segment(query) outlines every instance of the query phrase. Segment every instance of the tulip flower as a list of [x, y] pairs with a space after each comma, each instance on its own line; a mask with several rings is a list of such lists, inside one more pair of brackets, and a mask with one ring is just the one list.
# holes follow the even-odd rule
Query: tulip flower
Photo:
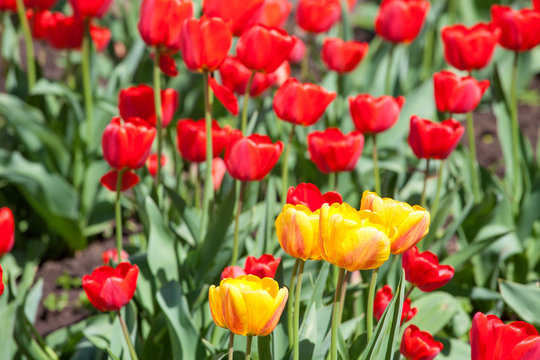
[[324, 131], [316, 131], [309, 134], [307, 139], [308, 143], [308, 150], [311, 160], [321, 172], [326, 174], [331, 173], [335, 173], [345, 171], [351, 171], [355, 168], [356, 164], [362, 153], [364, 142], [364, 136], [358, 130], [345, 135], [337, 128], [329, 128]]
[[375, 20], [375, 30], [377, 34], [387, 41], [394, 43], [410, 43], [417, 37], [421, 30], [430, 7], [429, 1], [417, 0], [383, 0], [381, 4]]
[[218, 157], [219, 158], [214, 158], [212, 162], [212, 176], [214, 188], [214, 191], [218, 191], [221, 185], [224, 176], [227, 170], [224, 160]]
[[338, 38], [326, 38], [323, 43], [321, 54], [322, 59], [327, 68], [342, 74], [353, 71], [367, 54], [369, 48], [369, 44], [365, 42], [351, 41], [344, 41]]
[[[120, 114], [123, 119], [128, 119], [132, 117], [137, 117], [143, 119], [153, 126], [156, 127], [156, 115], [154, 99], [154, 92], [153, 88], [147, 85], [140, 85], [123, 89], [119, 92], [119, 101], [118, 105]], [[161, 123], [163, 128], [167, 127], [171, 121], [178, 107], [179, 100], [179, 96], [177, 91], [173, 89], [166, 89], [161, 91], [162, 119]]]
[[394, 230], [390, 233], [391, 252], [394, 254], [401, 254], [409, 250], [415, 245], [429, 232], [430, 218], [430, 214], [425, 209], [418, 205], [412, 206], [407, 203], [394, 200], [390, 198], [381, 198], [375, 193], [369, 191], [365, 191], [362, 196], [360, 209], [374, 212], [383, 220], [383, 224]]
[[183, 60], [187, 68], [192, 71], [203, 72], [212, 72], [219, 68], [219, 67], [227, 56], [229, 50], [232, 42], [232, 35], [229, 27], [227, 23], [221, 19], [217, 18], [203, 18], [199, 19], [189, 19], [184, 21], [180, 39], [180, 48]]
[[278, 240], [281, 246], [286, 253], [296, 258], [304, 261], [309, 260], [321, 260], [321, 253], [319, 241], [319, 210], [312, 211], [304, 205], [296, 205], [286, 204], [276, 220], [275, 223]]
[[70, 0], [75, 15], [80, 18], [91, 18], [95, 17], [102, 18], [108, 10], [113, 0]]
[[3, 270], [1, 264], [0, 267], [0, 296], [2, 295], [4, 291], [3, 276]]
[[[42, 31], [46, 31], [46, 39], [53, 48], [61, 50], [65, 49], [70, 50], [80, 50], [83, 42], [84, 30], [84, 24], [81, 19], [73, 16], [67, 16], [58, 12], [54, 12], [46, 19], [46, 23], [41, 25], [45, 27]], [[90, 23], [89, 28], [89, 34], [97, 50], [100, 51], [104, 49], [110, 40], [111, 35], [109, 29], [96, 26]]]
[[11, 210], [6, 207], [2, 207], [4, 208], [0, 208], [0, 258], [5, 254], [11, 251], [14, 245], [15, 237], [15, 222], [13, 214]]
[[293, 38], [284, 30], [277, 28], [269, 28], [263, 25], [255, 25], [244, 32], [238, 41], [236, 50], [238, 59], [244, 66], [253, 71], [268, 73], [272, 73], [286, 60], [287, 60], [295, 42]]
[[[203, 119], [196, 121], [189, 119], [183, 119], [177, 122], [177, 139], [178, 149], [183, 158], [191, 162], [201, 163], [206, 161], [206, 135], [205, 120]], [[212, 135], [213, 151], [212, 158], [218, 157], [224, 150], [229, 140], [231, 130], [229, 126], [221, 128], [215, 119], [212, 124]]]
[[47, 38], [48, 27], [49, 27], [52, 21], [52, 14], [49, 10], [45, 10], [35, 11], [29, 8], [26, 13], [27, 18], [29, 23], [33, 38], [37, 40], [46, 40]]
[[411, 116], [410, 131], [408, 141], [415, 155], [420, 158], [446, 159], [457, 146], [464, 132], [464, 128], [460, 123], [453, 119], [449, 119], [445, 120], [441, 123], [435, 123], [417, 116]]
[[[231, 91], [237, 94], [245, 95], [248, 83], [252, 75], [252, 71], [247, 68], [235, 57], [227, 57], [220, 67], [219, 71], [223, 85], [224, 86]], [[256, 97], [260, 95], [271, 86], [273, 85], [276, 80], [275, 72], [270, 74], [262, 73], [254, 73], [249, 92], [250, 97]]]
[[275, 112], [278, 118], [291, 123], [304, 126], [308, 126], [316, 123], [323, 114], [330, 103], [336, 98], [337, 94], [333, 92], [329, 92], [321, 86], [309, 83], [300, 83], [296, 78], [289, 78], [277, 91], [274, 97], [273, 106]]
[[253, 336], [265, 336], [270, 334], [276, 326], [280, 318], [288, 297], [288, 288], [280, 288], [275, 280], [268, 278], [261, 279], [253, 275], [246, 275], [235, 278], [224, 278], [218, 287], [212, 285], [209, 290], [209, 299], [211, 314], [214, 321], [219, 327], [228, 329], [236, 335]]
[[296, 188], [290, 187], [287, 194], [286, 201], [287, 204], [296, 205], [303, 205], [309, 208], [313, 212], [319, 209], [325, 203], [330, 204], [337, 203], [342, 204], [343, 200], [340, 194], [334, 191], [331, 191], [324, 194], [313, 184], [309, 183], [301, 183]]
[[429, 251], [427, 251], [420, 253], [416, 246], [415, 246], [403, 254], [402, 261], [402, 265], [405, 272], [406, 280], [421, 290], [421, 291], [428, 292], [434, 291], [448, 283], [454, 277], [454, 268], [449, 265], [440, 265], [437, 255]]
[[219, 84], [213, 77], [209, 77], [208, 80], [211, 89], [217, 99], [226, 109], [230, 113], [234, 116], [237, 116], [239, 112], [238, 100], [234, 94], [230, 89], [225, 86]]
[[[385, 284], [381, 289], [377, 291], [374, 301], [374, 310], [373, 314], [377, 321], [381, 318], [384, 312], [393, 298], [393, 295], [391, 287]], [[411, 299], [407, 297], [404, 301], [402, 309], [401, 324], [409, 321], [417, 314], [418, 310], [417, 308], [411, 308]]]
[[240, 131], [236, 130], [231, 132], [230, 137], [230, 141], [226, 147], [224, 159], [229, 173], [233, 178], [243, 181], [260, 181], [270, 172], [277, 162], [283, 150], [283, 144], [280, 140], [273, 144], [269, 137], [265, 135], [253, 134], [247, 137], [243, 137]]
[[139, 270], [138, 265], [132, 265], [126, 262], [122, 262], [115, 268], [108, 266], [102, 266], [96, 269], [89, 275], [84, 275], [82, 279], [82, 286], [89, 300], [96, 309], [103, 312], [119, 310], [129, 302], [134, 294], [136, 287]]
[[478, 81], [474, 78], [469, 76], [465, 77], [460, 77], [449, 71], [442, 71], [433, 75], [434, 90], [436, 103], [438, 111], [442, 112], [459, 113], [467, 113], [473, 111], [478, 105], [483, 95], [491, 83], [489, 80]]
[[[147, 169], [151, 176], [156, 176], [157, 172], [158, 164], [158, 155], [155, 153], [149, 156], [146, 163]], [[167, 159], [166, 155], [162, 154], [159, 166], [162, 168], [166, 165], [167, 161]]]
[[506, 49], [518, 52], [528, 51], [540, 44], [540, 12], [526, 8], [519, 10], [515, 10], [508, 6], [492, 5], [491, 10], [492, 22], [501, 29], [501, 36], [499, 40], [499, 44]]
[[533, 6], [536, 11], [540, 11], [540, 0], [533, 0]]
[[263, 254], [260, 258], [256, 258], [252, 256], [247, 256], [245, 264], [244, 269], [247, 275], [254, 275], [260, 278], [266, 278], [264, 277], [274, 278], [277, 269], [282, 258], [274, 258], [274, 256], [270, 254]]
[[220, 279], [221, 280], [228, 278], [236, 278], [240, 276], [244, 276], [247, 275], [245, 271], [242, 267], [236, 266], [228, 266], [222, 271]]
[[299, 0], [296, 12], [296, 19], [299, 26], [305, 31], [313, 33], [322, 33], [327, 31], [336, 23], [341, 19], [341, 7], [340, 0]]
[[265, 0], [257, 22], [260, 24], [270, 27], [280, 27], [284, 26], [291, 11], [293, 6], [291, 2], [287, 0]]
[[517, 321], [507, 324], [503, 323], [496, 315], [487, 315], [477, 312], [473, 319], [470, 332], [471, 356], [471, 360], [533, 360], [538, 358], [533, 356], [540, 354], [540, 337], [538, 332], [534, 326], [523, 321]]
[[104, 251], [102, 254], [102, 260], [105, 265], [107, 265], [112, 262], [116, 263], [128, 260], [129, 259], [129, 255], [126, 251], [122, 250], [121, 255], [121, 259], [119, 259], [117, 249], [111, 249]]
[[[24, 0], [23, 3], [26, 9], [30, 9], [40, 11], [49, 9], [55, 4], [57, 0]], [[16, 0], [0, 0], [0, 11], [8, 11], [17, 12], [17, 7]]]
[[294, 36], [292, 36], [295, 41], [295, 43], [291, 52], [289, 55], [289, 59], [288, 60], [292, 63], [297, 64], [301, 63], [304, 58], [306, 51], [306, 45], [303, 40], [299, 38], [293, 35]]
[[[120, 192], [124, 192], [130, 189], [139, 183], [140, 179], [139, 176], [130, 170], [123, 170], [122, 175], [120, 187]], [[120, 172], [117, 170], [112, 170], [107, 173], [100, 178], [100, 183], [109, 190], [115, 192], [117, 191], [118, 179]]]
[[247, 29], [254, 25], [262, 12], [265, 0], [231, 0], [227, 1], [219, 0], [203, 0], [203, 14], [210, 18], [220, 18], [225, 22], [231, 24], [231, 29], [234, 36], [239, 36]]
[[389, 96], [383, 96], [376, 98], [368, 94], [362, 94], [353, 98], [349, 98], [350, 114], [356, 129], [365, 134], [376, 134], [387, 130], [394, 126], [398, 120], [400, 112], [405, 102], [405, 97], [399, 96], [396, 98]]
[[446, 61], [451, 65], [460, 70], [469, 71], [482, 69], [487, 66], [491, 59], [501, 35], [501, 30], [493, 24], [478, 23], [472, 27], [468, 28], [461, 24], [444, 27], [441, 32], [444, 48], [444, 53]]
[[409, 325], [404, 331], [399, 352], [408, 360], [432, 360], [440, 353], [443, 348], [443, 344], [433, 339], [433, 336], [429, 333], [424, 331], [420, 331], [416, 325]]
[[[163, 73], [167, 76], [172, 77], [176, 77], [178, 74], [178, 70], [177, 66], [176, 61], [172, 56], [172, 53], [169, 53], [165, 51], [162, 51], [159, 56], [159, 64], [158, 64], [161, 71]], [[151, 58], [154, 59], [155, 53], [151, 53]]]
[[138, 24], [138, 28], [142, 38], [148, 46], [156, 48], [163, 48], [175, 52], [180, 50], [180, 36], [184, 20], [191, 18], [193, 15], [193, 4], [191, 0], [143, 0], [140, 9], [140, 19]]
[[0, 11], [9, 11], [16, 12], [17, 10], [16, 0], [0, 0]]

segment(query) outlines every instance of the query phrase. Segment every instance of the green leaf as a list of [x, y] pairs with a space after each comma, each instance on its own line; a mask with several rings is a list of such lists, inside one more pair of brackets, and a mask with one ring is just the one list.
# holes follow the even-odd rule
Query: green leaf
[[499, 283], [499, 288], [504, 302], [514, 310], [523, 320], [536, 326], [540, 326], [540, 312], [537, 310], [540, 309], [540, 288], [535, 285], [524, 285], [508, 281], [500, 280]]
[[269, 336], [259, 336], [257, 337], [258, 345], [258, 350], [259, 360], [272, 360], [272, 357], [270, 345], [270, 339], [271, 335], [267, 335]]
[[459, 302], [453, 295], [443, 292], [438, 291], [426, 294], [411, 303], [411, 307], [415, 307], [418, 308], [418, 314], [409, 322], [418, 326], [421, 330], [430, 332], [432, 335], [438, 332], [452, 320], [461, 307]]

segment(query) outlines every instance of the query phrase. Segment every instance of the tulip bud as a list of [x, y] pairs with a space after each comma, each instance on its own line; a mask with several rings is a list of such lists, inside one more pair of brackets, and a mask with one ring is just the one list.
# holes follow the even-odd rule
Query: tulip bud
[[328, 69], [335, 71], [341, 74], [347, 73], [353, 71], [367, 54], [369, 48], [369, 44], [365, 42], [351, 41], [346, 42], [338, 38], [326, 38], [324, 41], [321, 53], [322, 60]]
[[387, 41], [394, 43], [409, 43], [413, 41], [420, 32], [430, 7], [429, 1], [415, 0], [383, 0], [381, 4], [375, 20], [375, 30], [377, 34]]
[[457, 121], [453, 119], [449, 119], [445, 120], [441, 123], [437, 123], [412, 115], [410, 123], [410, 132], [408, 138], [408, 142], [412, 149], [415, 155], [419, 158], [446, 159], [457, 146], [465, 130], [463, 126]]
[[277, 268], [282, 258], [274, 258], [274, 256], [270, 254], [264, 254], [258, 259], [252, 256], [247, 256], [245, 264], [244, 269], [247, 275], [254, 275], [260, 278], [266, 278], [264, 277], [274, 278]]
[[467, 113], [473, 111], [479, 104], [483, 95], [490, 84], [489, 80], [479, 81], [472, 77], [460, 77], [448, 71], [442, 71], [433, 75], [434, 90], [436, 103], [438, 111], [443, 112], [448, 112], [456, 114], [463, 113]]
[[299, 0], [296, 12], [296, 19], [299, 27], [308, 32], [317, 33], [322, 33], [327, 31], [336, 23], [341, 19], [341, 7], [340, 0]]
[[162, 168], [166, 165], [167, 161], [167, 158], [165, 154], [162, 154], [161, 159], [159, 165], [158, 164], [157, 154], [154, 153], [149, 156], [146, 163], [147, 169], [151, 176], [156, 176], [158, 167]]
[[220, 279], [222, 280], [226, 278], [236, 278], [243, 275], [247, 275], [243, 268], [242, 268], [238, 266], [228, 266], [222, 271]]
[[[139, 85], [130, 88], [122, 89], [119, 94], [119, 101], [118, 105], [120, 114], [123, 119], [128, 119], [132, 117], [138, 117], [148, 122], [153, 126], [157, 125], [155, 106], [154, 92], [153, 88], [147, 85]], [[179, 96], [177, 91], [173, 89], [166, 89], [161, 91], [162, 113], [162, 127], [166, 128], [171, 121], [179, 105]]]
[[[197, 121], [190, 119], [183, 119], [177, 122], [177, 139], [178, 149], [183, 158], [191, 162], [200, 163], [206, 161], [206, 129], [205, 120], [201, 119]], [[213, 149], [212, 159], [221, 155], [229, 140], [231, 130], [229, 126], [221, 128], [217, 122], [218, 121], [213, 120], [212, 125], [212, 139]]]
[[129, 259], [129, 254], [124, 250], [122, 250], [121, 255], [121, 259], [119, 259], [118, 254], [118, 252], [116, 248], [112, 249], [110, 249], [103, 252], [102, 255], [102, 259], [104, 264], [107, 265], [112, 262], [115, 263], [125, 261]]
[[415, 325], [411, 325], [404, 330], [400, 349], [400, 353], [408, 360], [432, 360], [438, 355], [443, 348], [443, 344], [441, 342], [435, 341], [430, 333], [424, 331], [420, 331]]
[[405, 98], [401, 96], [396, 98], [389, 96], [383, 96], [376, 98], [368, 94], [363, 94], [349, 99], [350, 109], [350, 113], [357, 130], [365, 134], [374, 134], [386, 131], [395, 125], [398, 120], [401, 110], [405, 102]]
[[523, 52], [528, 51], [540, 44], [540, 12], [526, 8], [519, 10], [515, 10], [509, 6], [492, 5], [491, 10], [491, 14], [494, 25], [499, 27], [501, 31], [501, 36], [499, 40], [499, 44], [506, 49], [519, 52]]
[[2, 207], [4, 208], [0, 208], [0, 258], [5, 254], [11, 251], [14, 245], [15, 239], [15, 222], [13, 214], [11, 210], [6, 207]]
[[433, 291], [443, 286], [451, 280], [454, 275], [454, 268], [449, 265], [440, 265], [437, 255], [431, 252], [427, 251], [419, 253], [417, 247], [413, 247], [402, 255], [402, 265], [405, 272], [406, 280], [421, 290], [425, 292]]
[[308, 150], [311, 160], [322, 173], [332, 173], [346, 171], [351, 171], [355, 168], [356, 164], [362, 153], [364, 142], [364, 136], [358, 130], [345, 135], [337, 128], [329, 128], [322, 132], [316, 130], [308, 135]]

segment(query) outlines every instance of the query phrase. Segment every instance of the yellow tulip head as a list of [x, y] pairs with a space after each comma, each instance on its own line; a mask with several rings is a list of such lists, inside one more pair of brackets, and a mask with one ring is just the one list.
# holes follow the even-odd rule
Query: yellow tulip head
[[389, 258], [390, 250], [390, 242], [388, 234], [393, 234], [393, 230], [384, 226], [379, 216], [371, 211], [357, 211], [349, 205], [345, 204], [322, 205], [320, 212], [320, 241], [321, 255], [324, 260], [348, 271], [364, 270], [378, 268]]
[[209, 290], [209, 300], [212, 317], [217, 326], [228, 329], [236, 335], [266, 336], [272, 332], [278, 323], [288, 297], [288, 288], [279, 289], [277, 281], [267, 277], [262, 279], [253, 275], [244, 275], [236, 278], [229, 278], [223, 279], [218, 287], [212, 285]]
[[390, 237], [391, 245], [391, 252], [394, 254], [400, 254], [408, 250], [414, 246], [429, 232], [430, 216], [429, 212], [420, 206], [412, 206], [404, 202], [400, 202], [390, 198], [381, 198], [375, 192], [364, 191], [361, 202], [361, 210], [369, 210], [374, 212], [380, 216], [386, 226], [395, 227], [396, 231], [394, 235]]
[[281, 246], [286, 253], [296, 258], [304, 260], [320, 260], [321, 258], [319, 243], [319, 210], [313, 212], [307, 207], [303, 205], [294, 205], [286, 204], [275, 222], [278, 240]]

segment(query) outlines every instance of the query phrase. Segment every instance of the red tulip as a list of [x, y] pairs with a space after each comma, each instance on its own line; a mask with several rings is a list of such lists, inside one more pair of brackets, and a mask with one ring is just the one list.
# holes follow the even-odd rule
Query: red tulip
[[[206, 161], [206, 131], [205, 120], [201, 119], [197, 121], [190, 119], [183, 119], [177, 122], [177, 139], [178, 149], [184, 159], [189, 161], [198, 163]], [[222, 152], [228, 143], [231, 130], [229, 126], [221, 128], [215, 119], [212, 124], [212, 130], [213, 158], [218, 157]]]
[[341, 74], [353, 71], [359, 64], [368, 52], [369, 44], [365, 42], [351, 41], [346, 42], [338, 38], [326, 38], [324, 41], [321, 54], [323, 61], [328, 69], [335, 71]]
[[244, 269], [247, 275], [255, 275], [262, 279], [262, 278], [267, 277], [274, 278], [276, 270], [279, 265], [281, 258], [274, 258], [274, 256], [269, 254], [265, 254], [257, 259], [252, 256], [247, 256], [245, 264]]
[[285, 24], [290, 13], [292, 9], [292, 3], [287, 0], [265, 0], [257, 22], [263, 25], [270, 27], [281, 27]]
[[[393, 297], [392, 290], [389, 285], [385, 285], [379, 290], [377, 292], [374, 299], [374, 316], [378, 321], [382, 316]], [[401, 324], [405, 322], [410, 321], [417, 313], [419, 309], [410, 307], [411, 301], [408, 297], [404, 302], [402, 309]]]
[[[120, 191], [122, 192], [126, 191], [130, 189], [139, 183], [140, 179], [137, 174], [136, 174], [130, 170], [122, 172], [122, 181], [120, 187]], [[119, 170], [112, 170], [107, 173], [100, 179], [100, 183], [109, 190], [115, 192], [117, 191], [117, 183], [119, 174]]]
[[399, 352], [408, 360], [432, 360], [440, 353], [443, 348], [443, 344], [433, 339], [433, 337], [429, 332], [421, 331], [414, 325], [409, 325], [404, 331]]
[[27, 9], [42, 10], [46, 10], [52, 8], [54, 4], [55, 4], [57, 0], [24, 0], [24, 4]]
[[229, 173], [233, 178], [243, 181], [260, 181], [269, 173], [276, 164], [283, 150], [283, 144], [280, 140], [273, 144], [269, 137], [265, 135], [253, 134], [247, 137], [243, 137], [242, 133], [238, 130], [231, 132], [230, 139], [225, 151], [225, 162]]
[[528, 51], [540, 44], [540, 12], [526, 8], [519, 10], [515, 10], [508, 6], [492, 5], [491, 10], [492, 22], [501, 29], [501, 36], [498, 43], [503, 47], [510, 50], [521, 52]]
[[295, 36], [292, 36], [295, 41], [295, 43], [291, 52], [288, 60], [292, 63], [296, 63], [294, 64], [300, 63], [302, 62], [305, 55], [306, 50], [306, 46], [303, 40]]
[[[146, 163], [147, 169], [151, 176], [156, 176], [158, 167], [157, 154], [154, 153], [149, 156]], [[166, 165], [167, 161], [167, 159], [166, 155], [162, 154], [160, 164], [160, 168], [162, 168]]]
[[[81, 49], [84, 32], [84, 24], [80, 18], [72, 16], [66, 16], [63, 14], [58, 12], [54, 12], [47, 19], [46, 24], [41, 24], [46, 27], [46, 37], [51, 46], [60, 50], [66, 49], [75, 50]], [[109, 41], [111, 36], [110, 31], [106, 28], [100, 27], [90, 24], [90, 33], [92, 40], [98, 51], [104, 50]]]
[[538, 359], [533, 357], [524, 357], [524, 355], [532, 355], [539, 350], [538, 340], [540, 337], [534, 326], [522, 321], [516, 321], [505, 325], [499, 318], [494, 315], [485, 315], [477, 312], [472, 321], [472, 327], [470, 331], [471, 355], [471, 360], [533, 360]]
[[478, 23], [474, 27], [468, 28], [460, 24], [444, 27], [441, 32], [443, 41], [445, 58], [448, 63], [458, 69], [468, 71], [482, 69], [490, 62], [501, 34], [500, 29], [493, 24]]
[[203, 13], [208, 17], [215, 17], [223, 19], [226, 23], [231, 23], [232, 31], [235, 36], [239, 36], [247, 29], [254, 25], [258, 17], [260, 16], [265, 0], [230, 0], [226, 1], [220, 0], [203, 0]]
[[8, 207], [4, 207], [0, 209], [0, 257], [7, 253], [11, 251], [14, 245], [15, 237], [15, 223], [13, 213]]
[[43, 40], [47, 39], [47, 35], [48, 29], [52, 21], [52, 13], [48, 10], [35, 11], [29, 8], [26, 13], [27, 18], [30, 26], [33, 38], [37, 40]]
[[[249, 80], [252, 75], [252, 71], [247, 68], [237, 59], [233, 57], [227, 57], [219, 69], [219, 71], [223, 85], [230, 90], [240, 95], [244, 95]], [[275, 72], [270, 74], [260, 73], [255, 73], [250, 89], [250, 97], [256, 97], [260, 95], [276, 81], [276, 77]]]
[[329, 128], [324, 131], [316, 131], [309, 134], [307, 138], [308, 144], [308, 150], [311, 160], [322, 173], [332, 173], [336, 172], [349, 171], [353, 170], [362, 153], [364, 142], [364, 136], [358, 131], [354, 131], [345, 136], [338, 128]]
[[406, 280], [424, 292], [431, 292], [447, 284], [454, 277], [454, 268], [449, 265], [440, 265], [438, 257], [434, 253], [427, 251], [419, 253], [418, 248], [415, 246], [403, 254], [402, 261], [402, 265], [405, 271]]
[[299, 0], [296, 12], [296, 19], [299, 26], [305, 31], [315, 33], [322, 33], [327, 31], [336, 23], [341, 19], [341, 7], [340, 0]]
[[1, 264], [0, 267], [0, 296], [2, 295], [4, 291], [3, 276], [3, 270]]
[[410, 131], [408, 141], [415, 155], [420, 158], [446, 159], [457, 146], [464, 132], [464, 127], [457, 121], [453, 119], [448, 119], [440, 123], [435, 123], [412, 115], [410, 123]]
[[[112, 262], [115, 263], [119, 263], [118, 252], [116, 248], [113, 249], [110, 249], [103, 252], [102, 255], [102, 259], [104, 264], [106, 265]], [[121, 257], [120, 261], [123, 261], [129, 259], [129, 254], [124, 250], [123, 249], [121, 253]]]
[[138, 265], [132, 265], [126, 262], [122, 262], [115, 268], [108, 266], [102, 266], [94, 270], [91, 275], [84, 275], [82, 279], [82, 286], [89, 300], [95, 308], [103, 312], [119, 310], [131, 300], [135, 292], [139, 270]]
[[226, 165], [223, 159], [218, 157], [219, 158], [214, 158], [212, 162], [212, 176], [214, 188], [214, 191], [218, 191], [220, 187], [225, 174], [227, 170]]
[[289, 62], [290, 61], [286, 61], [272, 74], [275, 80], [273, 85], [280, 87], [281, 86], [290, 78], [291, 72], [291, 68]]
[[162, 47], [174, 51], [180, 50], [180, 36], [184, 20], [191, 18], [193, 15], [193, 4], [191, 0], [143, 0], [140, 9], [140, 19], [138, 24], [138, 28], [142, 38], [149, 47]]
[[328, 106], [337, 96], [335, 92], [329, 92], [321, 86], [309, 83], [304, 84], [293, 78], [289, 78], [277, 91], [274, 97], [273, 106], [275, 112], [278, 118], [285, 121], [304, 126], [308, 126], [316, 123], [323, 114]]
[[389, 42], [398, 43], [409, 43], [413, 41], [420, 32], [430, 7], [429, 1], [415, 0], [383, 0], [381, 4], [375, 20], [375, 30], [377, 34]]
[[383, 132], [394, 126], [398, 120], [402, 108], [405, 102], [405, 97], [399, 96], [396, 98], [389, 96], [383, 96], [376, 98], [368, 94], [363, 94], [349, 99], [350, 113], [356, 128], [361, 132], [370, 134]]
[[290, 187], [287, 194], [286, 203], [288, 204], [297, 205], [301, 204], [306, 206], [313, 212], [321, 208], [324, 203], [330, 204], [337, 203], [342, 204], [343, 200], [340, 194], [334, 191], [331, 191], [324, 194], [313, 184], [309, 183], [300, 183], [296, 188]]
[[102, 51], [106, 48], [110, 41], [112, 35], [110, 30], [105, 27], [98, 26], [91, 24], [90, 27], [90, 34], [92, 41], [98, 52]]
[[95, 17], [99, 18], [103, 17], [109, 8], [113, 0], [70, 0], [75, 15], [80, 18]]
[[239, 276], [246, 275], [247, 275], [243, 268], [242, 268], [238, 266], [228, 266], [222, 271], [220, 279], [222, 280], [226, 278], [235, 278]]
[[17, 10], [16, 0], [0, 0], [0, 11], [9, 11], [16, 12]]
[[[132, 117], [137, 117], [146, 121], [153, 126], [156, 127], [156, 119], [154, 93], [153, 88], [147, 85], [140, 85], [128, 88], [119, 91], [119, 103], [118, 105], [120, 114], [123, 119], [128, 119]], [[161, 90], [162, 114], [162, 127], [165, 128], [171, 121], [178, 107], [179, 97], [178, 92], [173, 89]]]
[[[175, 59], [170, 55], [173, 55], [165, 52], [161, 52], [159, 58], [159, 67], [162, 72], [166, 75], [170, 77], [176, 77], [178, 74], [178, 70], [177, 65]], [[151, 57], [153, 59], [155, 55], [152, 52]]]
[[232, 35], [228, 24], [220, 18], [202, 18], [200, 19], [189, 19], [184, 21], [180, 38], [180, 48], [184, 62], [189, 70], [201, 72], [211, 72], [217, 69], [226, 58], [232, 42]]
[[105, 160], [115, 169], [121, 170], [125, 168], [132, 169], [137, 169], [142, 167], [150, 153], [151, 147], [156, 134], [156, 129], [150, 126], [143, 120], [139, 118], [129, 118], [122, 123], [119, 117], [112, 119], [111, 123], [106, 127], [102, 137], [102, 147]]
[[540, 0], [533, 0], [533, 4], [534, 8], [536, 11], [540, 11]]
[[269, 28], [263, 25], [255, 25], [244, 32], [238, 41], [236, 50], [238, 59], [244, 66], [253, 71], [272, 73], [286, 60], [287, 60], [295, 42], [293, 38], [284, 30], [277, 28]]
[[434, 89], [435, 97], [437, 108], [440, 112], [461, 113], [467, 113], [473, 111], [478, 105], [483, 95], [491, 83], [487, 80], [479, 81], [472, 77], [460, 77], [448, 71], [442, 71], [433, 75]]
[[231, 90], [225, 86], [220, 85], [214, 78], [209, 78], [209, 84], [213, 92], [216, 97], [223, 105], [233, 116], [237, 116], [239, 111], [238, 102], [237, 98]]

